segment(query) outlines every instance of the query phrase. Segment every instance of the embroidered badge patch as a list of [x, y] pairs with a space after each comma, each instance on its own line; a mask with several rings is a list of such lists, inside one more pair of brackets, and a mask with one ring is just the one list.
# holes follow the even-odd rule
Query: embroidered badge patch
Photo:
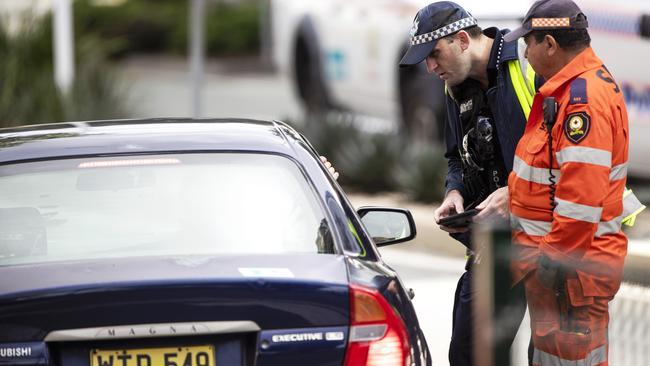
[[566, 117], [563, 128], [565, 136], [572, 142], [576, 144], [583, 140], [587, 135], [590, 129], [590, 119], [589, 115], [585, 112], [579, 112], [570, 114]]

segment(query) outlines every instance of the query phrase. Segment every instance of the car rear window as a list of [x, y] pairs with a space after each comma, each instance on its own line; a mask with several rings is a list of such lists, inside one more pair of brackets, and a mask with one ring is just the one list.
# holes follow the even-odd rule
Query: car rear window
[[333, 253], [334, 249], [323, 210], [316, 195], [296, 164], [285, 156], [251, 153], [215, 153], [211, 154], [176, 154], [55, 160], [0, 166], [0, 265], [100, 258], [167, 255], [297, 253]]

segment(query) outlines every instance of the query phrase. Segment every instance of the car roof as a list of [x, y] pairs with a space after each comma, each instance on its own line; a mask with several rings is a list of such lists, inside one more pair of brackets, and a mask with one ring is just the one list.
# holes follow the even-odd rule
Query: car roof
[[0, 164], [12, 162], [38, 160], [65, 157], [77, 157], [113, 154], [139, 154], [161, 152], [232, 151], [243, 151], [284, 154], [297, 159], [294, 141], [306, 148], [307, 143], [297, 132], [283, 122], [242, 119], [201, 119], [179, 118], [156, 118], [150, 119], [113, 120], [57, 123], [0, 129]]

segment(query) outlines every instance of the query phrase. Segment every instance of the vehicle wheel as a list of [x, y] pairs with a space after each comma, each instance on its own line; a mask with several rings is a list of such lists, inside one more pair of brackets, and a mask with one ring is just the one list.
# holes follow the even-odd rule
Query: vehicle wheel
[[402, 83], [401, 97], [402, 115], [402, 119], [404, 130], [411, 141], [444, 143], [444, 128], [446, 121], [446, 110], [444, 96], [444, 85], [440, 82], [430, 77], [412, 75]]
[[295, 65], [295, 71], [294, 80], [298, 94], [308, 114], [315, 115], [319, 115], [328, 111], [332, 106], [329, 98], [321, 70], [322, 70], [317, 50], [313, 50], [318, 46], [310, 46], [305, 36], [299, 35], [296, 41], [294, 65]]

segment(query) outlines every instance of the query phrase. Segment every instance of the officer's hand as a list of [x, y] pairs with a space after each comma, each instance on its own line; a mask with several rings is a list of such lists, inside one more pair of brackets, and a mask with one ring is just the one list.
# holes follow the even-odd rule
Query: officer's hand
[[543, 255], [538, 262], [537, 275], [538, 281], [545, 287], [549, 289], [555, 289], [558, 284], [558, 277], [560, 274], [561, 265], [557, 262], [552, 261], [547, 257]]
[[[451, 190], [447, 195], [442, 203], [434, 212], [434, 218], [437, 224], [439, 224], [440, 219], [449, 216], [453, 214], [464, 212], [464, 208], [463, 205], [464, 201], [462, 196], [459, 191], [455, 190]], [[442, 225], [439, 225], [440, 229], [450, 233], [456, 233], [465, 232], [469, 230], [469, 228], [454, 228]]]
[[491, 194], [475, 208], [480, 211], [473, 219], [474, 222], [483, 222], [487, 220], [499, 218], [500, 219], [507, 219], [509, 216], [509, 209], [508, 204], [509, 199], [507, 186], [498, 189]]
[[335, 180], [337, 180], [339, 176], [339, 174], [335, 169], [331, 163], [330, 163], [326, 157], [322, 156], [320, 156], [321, 161], [322, 161], [327, 168], [330, 173]]

